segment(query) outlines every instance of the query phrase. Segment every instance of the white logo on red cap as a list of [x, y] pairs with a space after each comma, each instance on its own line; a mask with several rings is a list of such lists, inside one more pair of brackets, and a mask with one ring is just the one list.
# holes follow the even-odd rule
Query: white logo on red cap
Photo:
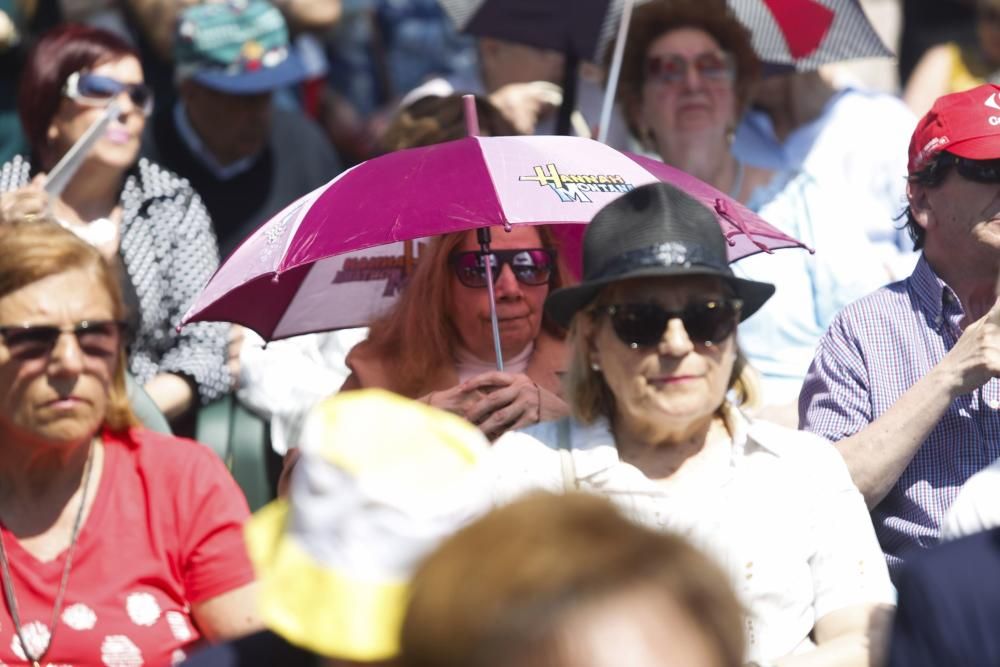
[[1000, 105], [996, 98], [997, 93], [993, 93], [988, 97], [984, 103], [984, 105], [990, 108], [1000, 111]]

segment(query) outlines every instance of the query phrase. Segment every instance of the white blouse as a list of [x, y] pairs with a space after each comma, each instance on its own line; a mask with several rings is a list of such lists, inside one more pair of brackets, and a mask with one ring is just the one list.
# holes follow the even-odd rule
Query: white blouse
[[[766, 662], [813, 647], [809, 635], [818, 619], [835, 610], [861, 604], [895, 603], [895, 595], [863, 498], [852, 481], [843, 459], [831, 444], [815, 435], [764, 422], [750, 422], [735, 409], [726, 416], [734, 437], [729, 469], [720, 479], [681, 492], [663, 489], [631, 464], [620, 461], [608, 423], [603, 420], [587, 427], [573, 421], [569, 430], [574, 473], [579, 490], [607, 496], [629, 516], [646, 525], [680, 534], [711, 556], [729, 573], [733, 586], [749, 612], [746, 624], [748, 660]], [[560, 459], [557, 422], [546, 422], [520, 432], [507, 433], [496, 442], [492, 452], [495, 503], [501, 504], [532, 490], [564, 491], [567, 487]]]

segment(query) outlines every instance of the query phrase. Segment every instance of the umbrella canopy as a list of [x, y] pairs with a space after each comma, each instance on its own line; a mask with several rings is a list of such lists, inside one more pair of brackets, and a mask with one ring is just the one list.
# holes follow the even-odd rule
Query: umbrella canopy
[[436, 145], [395, 152], [357, 165], [322, 187], [296, 201], [253, 233], [219, 268], [184, 318], [184, 324], [196, 321], [227, 321], [246, 325], [268, 340], [365, 324], [392, 302], [419, 253], [419, 238], [486, 227], [526, 224], [586, 224], [605, 204], [635, 187], [661, 179], [685, 190], [713, 209], [729, 242], [730, 260], [776, 248], [805, 246], [768, 224], [740, 204], [689, 175], [654, 160], [617, 151], [596, 141], [574, 137], [539, 136], [535, 137], [471, 137]]
[[893, 55], [875, 31], [857, 0], [728, 0], [728, 4], [737, 18], [750, 31], [755, 52], [769, 71], [811, 71], [824, 64], [866, 57], [889, 57]]
[[441, 6], [459, 31], [472, 35], [489, 37], [561, 52], [587, 60], [598, 61], [602, 56], [600, 49], [609, 42], [621, 11], [622, 0], [574, 0], [571, 6], [567, 3], [533, 0], [438, 0]]

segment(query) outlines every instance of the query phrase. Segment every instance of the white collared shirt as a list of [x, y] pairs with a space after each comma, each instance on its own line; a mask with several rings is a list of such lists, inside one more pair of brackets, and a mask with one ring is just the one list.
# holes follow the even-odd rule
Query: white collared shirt
[[[771, 661], [791, 653], [807, 650], [813, 645], [809, 637], [816, 620], [837, 609], [861, 604], [894, 603], [895, 597], [865, 504], [837, 450], [822, 438], [765, 422], [750, 423], [734, 409], [729, 420], [734, 437], [728, 472], [719, 481], [683, 491], [665, 490], [633, 465], [620, 461], [606, 420], [585, 427], [573, 421], [570, 436], [575, 473], [580, 490], [607, 496], [631, 518], [650, 526], [680, 534], [714, 558], [726, 571], [747, 610], [748, 660]], [[532, 490], [543, 489], [558, 493], [565, 489], [558, 447], [558, 422], [549, 422], [502, 436], [493, 447], [494, 500], [499, 505]]]

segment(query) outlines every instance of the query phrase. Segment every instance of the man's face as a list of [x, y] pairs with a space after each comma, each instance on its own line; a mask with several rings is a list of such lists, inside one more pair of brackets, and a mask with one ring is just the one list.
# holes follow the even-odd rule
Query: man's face
[[181, 83], [180, 95], [190, 122], [207, 148], [221, 165], [229, 165], [239, 160], [257, 155], [266, 147], [270, 132], [272, 116], [271, 93], [236, 95], [218, 92], [191, 81]]
[[1000, 182], [981, 182], [968, 177], [956, 166], [952, 166], [940, 186], [930, 188], [911, 184], [911, 196], [915, 196], [922, 205], [917, 220], [926, 229], [926, 248], [929, 259], [943, 267], [951, 267], [952, 271], [971, 270], [995, 270], [1000, 260]]

